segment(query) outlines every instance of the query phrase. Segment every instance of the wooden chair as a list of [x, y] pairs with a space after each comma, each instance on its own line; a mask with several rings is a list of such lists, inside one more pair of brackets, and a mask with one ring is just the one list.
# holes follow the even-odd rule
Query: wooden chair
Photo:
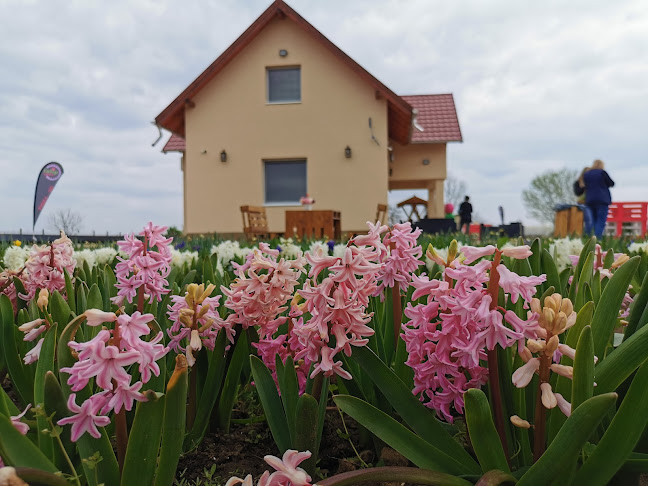
[[240, 207], [242, 215], [243, 225], [243, 229], [245, 236], [249, 239], [265, 237], [270, 237], [267, 220], [266, 211], [264, 207], [250, 206], [246, 205]]
[[375, 221], [379, 221], [382, 224], [386, 224], [385, 220], [387, 213], [387, 209], [388, 209], [387, 205], [383, 204], [378, 204], [377, 206], [377, 210], [376, 217]]

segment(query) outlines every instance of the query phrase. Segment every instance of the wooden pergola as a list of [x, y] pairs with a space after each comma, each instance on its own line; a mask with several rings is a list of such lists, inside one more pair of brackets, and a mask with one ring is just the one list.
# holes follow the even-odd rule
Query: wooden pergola
[[[398, 207], [403, 209], [410, 222], [415, 222], [425, 218], [427, 213], [426, 212], [428, 201], [422, 199], [416, 196], [412, 196], [412, 197], [408, 199], [397, 204]], [[419, 207], [423, 205], [423, 214], [419, 213]]]

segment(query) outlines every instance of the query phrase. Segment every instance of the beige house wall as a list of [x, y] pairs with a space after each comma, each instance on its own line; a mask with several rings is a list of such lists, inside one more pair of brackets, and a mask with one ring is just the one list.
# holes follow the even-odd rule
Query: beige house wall
[[389, 189], [428, 189], [428, 199], [427, 218], [444, 218], [444, 199], [443, 184], [447, 176], [446, 161], [446, 143], [418, 143], [407, 145], [402, 145], [392, 142], [392, 160], [389, 165], [391, 173], [389, 177]]
[[[186, 153], [184, 161], [185, 213], [184, 229], [185, 233], [240, 233], [242, 228], [240, 205], [264, 205], [264, 159], [307, 159], [307, 191], [316, 201], [314, 209], [341, 210], [343, 232], [366, 229], [365, 221], [375, 218], [377, 203], [387, 204], [388, 169], [387, 102], [376, 98], [375, 91], [345, 64], [289, 20], [275, 19], [204, 88], [192, 99], [194, 106], [185, 108], [186, 132]], [[302, 103], [268, 104], [266, 100], [266, 67], [301, 66]], [[284, 232], [286, 209], [299, 209], [299, 205], [291, 207], [266, 206], [271, 232]], [[372, 118], [373, 132], [380, 145], [372, 141], [368, 121]], [[345, 158], [344, 150], [347, 145], [352, 149], [352, 158]], [[221, 150], [227, 151], [227, 163], [220, 162]], [[288, 51], [287, 57], [279, 57], [280, 48]]]

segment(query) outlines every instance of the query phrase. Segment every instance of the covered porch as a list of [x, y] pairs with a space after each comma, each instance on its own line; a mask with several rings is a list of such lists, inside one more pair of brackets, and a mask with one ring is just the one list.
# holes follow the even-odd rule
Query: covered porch
[[426, 217], [434, 219], [444, 217], [444, 179], [425, 179], [423, 180], [397, 181], [389, 180], [389, 190], [406, 190], [410, 189], [417, 190], [427, 190], [428, 195], [427, 200], [426, 213]]

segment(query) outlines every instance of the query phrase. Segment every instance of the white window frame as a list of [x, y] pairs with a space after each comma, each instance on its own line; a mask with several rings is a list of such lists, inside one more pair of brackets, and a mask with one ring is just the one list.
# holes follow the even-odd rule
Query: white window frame
[[275, 201], [269, 202], [267, 201], [266, 186], [266, 163], [304, 163], [306, 192], [300, 198], [304, 196], [308, 193], [308, 168], [307, 159], [305, 158], [292, 158], [270, 159], [262, 159], [263, 181], [263, 190], [264, 194], [263, 198], [264, 202], [264, 206], [268, 207], [283, 206], [301, 206], [299, 199], [296, 201]]
[[[266, 104], [270, 105], [285, 104], [300, 104], [302, 101], [302, 85], [301, 66], [273, 66], [271, 67], [266, 67]], [[295, 70], [295, 69], [299, 70], [299, 100], [271, 101], [270, 98], [270, 71], [289, 70]]]

